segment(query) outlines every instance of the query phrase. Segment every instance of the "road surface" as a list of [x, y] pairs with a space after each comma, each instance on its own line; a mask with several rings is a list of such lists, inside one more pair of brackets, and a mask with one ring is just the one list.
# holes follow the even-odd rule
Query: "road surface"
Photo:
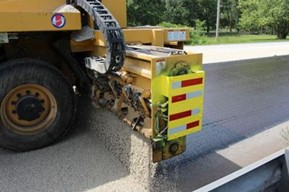
[[[289, 119], [289, 57], [277, 57], [266, 60], [258, 60], [242, 62], [232, 62], [204, 65], [207, 74], [205, 96], [204, 128], [202, 132], [193, 135], [188, 138], [187, 152], [178, 157], [161, 163], [157, 166], [155, 178], [151, 184], [153, 191], [191, 191], [236, 170], [260, 157], [275, 151], [287, 144], [282, 138], [279, 131], [286, 131], [287, 123]], [[99, 129], [104, 129], [108, 126], [113, 128], [126, 127], [117, 118], [111, 117], [111, 113], [93, 110], [87, 101], [80, 101], [80, 108], [75, 127], [64, 140], [57, 144], [43, 149], [26, 153], [12, 153], [0, 149], [0, 191], [10, 192], [41, 191], [122, 191], [148, 191], [142, 184], [143, 180], [137, 180], [131, 173], [110, 151], [109, 146], [105, 147], [99, 138], [102, 133]], [[122, 143], [133, 151], [130, 155], [135, 155], [140, 146], [135, 146], [132, 137]], [[220, 46], [210, 51], [214, 54], [216, 50], [223, 53], [218, 55], [218, 59], [232, 53], [227, 52], [225, 47]], [[255, 47], [257, 44], [235, 46], [234, 50], [245, 50], [249, 47]], [[284, 48], [284, 43], [276, 44], [271, 54], [274, 54], [274, 49], [279, 50], [279, 46]], [[115, 141], [119, 140], [117, 131], [111, 135]], [[259, 47], [257, 50], [267, 56], [263, 50]], [[139, 158], [142, 165], [148, 162], [141, 162], [144, 158]], [[145, 175], [141, 169], [135, 169], [141, 173]], [[120, 153], [127, 153], [120, 148]]]
[[[139, 185], [117, 158], [107, 149], [99, 139], [99, 135], [95, 132], [108, 120], [110, 126], [119, 126], [119, 120], [115, 118], [111, 118], [111, 114], [106, 111], [99, 112], [91, 106], [86, 97], [81, 97], [82, 101], [79, 101], [79, 109], [75, 123], [75, 126], [63, 140], [54, 145], [43, 149], [22, 153], [14, 153], [0, 149], [0, 192], [72, 192], [95, 191], [114, 191], [113, 188], [117, 188], [117, 191], [124, 192], [129, 188], [134, 191], [144, 191], [143, 187]], [[115, 186], [114, 181], [118, 181], [118, 186]]]
[[203, 53], [203, 61], [205, 64], [212, 63], [226, 62], [228, 61], [243, 60], [260, 58], [276, 56], [289, 55], [289, 42], [270, 42], [268, 43], [255, 43], [237, 44], [219, 45], [197, 46], [186, 46], [185, 49], [189, 51]]
[[[289, 145], [280, 133], [287, 131], [289, 124], [284, 122], [289, 121], [289, 101], [288, 97], [289, 91], [289, 57], [277, 57], [270, 60], [260, 60], [241, 62], [231, 62], [220, 64], [205, 65], [206, 77], [203, 131], [188, 137], [186, 152], [177, 158], [161, 163], [159, 169], [159, 175], [165, 175], [169, 178], [164, 182], [172, 184], [171, 188], [174, 191], [191, 191], [236, 170], [268, 155], [279, 150], [283, 147]], [[262, 136], [255, 138], [252, 136], [264, 132]], [[231, 146], [243, 140], [247, 141], [234, 146]], [[246, 153], [243, 152], [244, 148], [247, 149]], [[157, 181], [156, 186], [161, 186]], [[247, 142], [248, 138], [252, 138], [251, 140]], [[162, 186], [159, 191], [164, 190]], [[280, 127], [280, 123], [285, 123]]]

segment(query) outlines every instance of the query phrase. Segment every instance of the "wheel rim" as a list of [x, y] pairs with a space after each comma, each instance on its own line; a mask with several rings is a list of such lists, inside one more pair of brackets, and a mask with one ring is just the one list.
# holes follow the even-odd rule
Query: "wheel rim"
[[49, 90], [44, 87], [40, 85], [32, 84], [27, 84], [18, 86], [7, 93], [2, 102], [1, 107], [1, 117], [3, 122], [7, 127], [9, 129], [19, 134], [24, 135], [33, 135], [38, 134], [44, 131], [49, 128], [54, 121], [56, 117], [57, 111], [57, 105], [56, 101], [54, 97]]

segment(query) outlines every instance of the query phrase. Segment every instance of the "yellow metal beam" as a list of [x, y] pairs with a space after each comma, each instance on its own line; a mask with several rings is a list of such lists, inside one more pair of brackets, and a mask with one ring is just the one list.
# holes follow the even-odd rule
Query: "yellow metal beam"
[[122, 28], [126, 28], [127, 26], [127, 13], [126, 0], [101, 0], [102, 3], [109, 9], [112, 14], [116, 19], [119, 23]]
[[[172, 42], [182, 42], [190, 40], [189, 29], [184, 28], [182, 29], [177, 29], [159, 28], [154, 27], [156, 28], [151, 27], [153, 28], [131, 28], [123, 29], [123, 31], [126, 43], [131, 44], [149, 44], [157, 46], [164, 46], [164, 44], [168, 44]], [[95, 34], [95, 38], [94, 45], [97, 46], [105, 46], [105, 41], [100, 31], [96, 31]]]
[[21, 12], [34, 12], [38, 13], [45, 12], [51, 12], [57, 8], [61, 6], [66, 4], [66, 0], [55, 0], [51, 1], [45, 0], [1, 0], [0, 3], [0, 12], [12, 12], [16, 13]]
[[[81, 30], [81, 19], [80, 12], [71, 5], [66, 5], [64, 0], [49, 1], [37, 0], [21, 0], [15, 1], [0, 1], [0, 32], [13, 32], [36, 31], [58, 31], [77, 30]], [[62, 21], [54, 23], [57, 19], [61, 19]], [[56, 14], [62, 14], [57, 16]]]

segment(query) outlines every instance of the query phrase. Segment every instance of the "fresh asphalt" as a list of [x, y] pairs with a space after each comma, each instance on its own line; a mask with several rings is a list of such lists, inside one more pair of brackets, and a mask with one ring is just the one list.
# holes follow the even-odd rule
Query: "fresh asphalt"
[[[161, 163], [159, 169], [159, 175], [164, 175], [168, 178], [166, 182], [171, 184], [174, 191], [191, 191], [241, 168], [241, 166], [218, 154], [217, 151], [228, 148], [235, 143], [245, 140], [255, 135], [263, 132], [282, 123], [289, 121], [289, 101], [288, 97], [289, 91], [289, 55], [289, 43], [265, 43], [251, 44], [211, 46], [196, 47], [196, 53], [202, 51], [205, 57], [204, 66], [206, 73], [205, 96], [203, 124], [203, 130], [196, 134], [189, 136], [187, 140], [187, 151], [179, 157]], [[256, 143], [250, 143], [251, 152], [257, 154], [263, 151], [266, 155], [267, 146], [266, 143], [270, 141], [270, 134], [266, 138], [262, 138], [261, 147], [254, 148]], [[246, 54], [247, 50], [251, 55], [254, 50], [258, 59], [250, 58], [246, 60], [246, 56], [240, 53]], [[280, 136], [271, 147], [275, 149], [279, 149], [282, 137]], [[241, 159], [246, 155], [233, 150], [234, 155]], [[219, 56], [219, 63], [214, 63], [212, 59], [217, 52]], [[194, 51], [195, 47], [186, 47], [187, 50]], [[160, 183], [156, 182], [155, 186], [160, 186]], [[160, 191], [166, 188], [160, 187]], [[261, 59], [262, 53], [265, 58]], [[283, 145], [289, 145], [287, 142]]]
[[[267, 130], [274, 126], [289, 120], [289, 102], [288, 98], [289, 90], [289, 57], [273, 57], [275, 58], [239, 62], [233, 61], [222, 63], [215, 63], [205, 59], [206, 80], [204, 118], [204, 130], [188, 137], [187, 151], [180, 156], [160, 164], [157, 173], [156, 181], [154, 183], [155, 189], [165, 189], [169, 191], [191, 191], [207, 183], [211, 179], [215, 179], [241, 167], [219, 155], [215, 155], [210, 160], [206, 159], [220, 149], [224, 149], [235, 143], [251, 137]], [[76, 124], [76, 128], [61, 142], [41, 150], [16, 154], [0, 149], [0, 191], [28, 191], [86, 191], [118, 179], [129, 178], [121, 187], [133, 190], [134, 186], [139, 191], [138, 184], [132, 181], [129, 177], [129, 173], [115, 157], [103, 145], [94, 134], [95, 130], [91, 126], [103, 126], [93, 122], [84, 122], [87, 104], [83, 104], [80, 110]], [[236, 55], [234, 60], [246, 59], [243, 52], [239, 58], [240, 50], [247, 50], [249, 56], [251, 52], [250, 47], [254, 47], [256, 54], [263, 53], [263, 57], [270, 57], [276, 55], [284, 55], [289, 53], [288, 43], [275, 43], [271, 44], [259, 44], [231, 45], [231, 49], [226, 46], [205, 46], [204, 57], [218, 53], [218, 58], [226, 58], [226, 55]], [[118, 119], [110, 117], [110, 113], [103, 115], [112, 121], [112, 126], [116, 126]], [[162, 176], [166, 177], [165, 182], [159, 183], [157, 178]], [[186, 48], [200, 53], [200, 47]], [[88, 121], [99, 121], [98, 116]], [[260, 47], [275, 45], [269, 49]], [[209, 175], [208, 181], [204, 175]], [[281, 53], [285, 48], [288, 50]], [[206, 162], [210, 163], [210, 167]]]

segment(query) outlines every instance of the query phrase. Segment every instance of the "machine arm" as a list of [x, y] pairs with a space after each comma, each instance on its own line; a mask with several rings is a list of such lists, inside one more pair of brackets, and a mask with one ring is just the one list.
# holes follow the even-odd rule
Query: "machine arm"
[[119, 71], [122, 67], [124, 62], [125, 56], [125, 43], [122, 31], [120, 26], [116, 19], [113, 16], [108, 9], [106, 9], [104, 5], [97, 0], [75, 0], [75, 4], [85, 10], [90, 16], [94, 21], [95, 27], [98, 27], [101, 32], [102, 32], [106, 42], [107, 51], [106, 58], [100, 57], [86, 58], [86, 63], [87, 67], [96, 71], [103, 74], [107, 72], [115, 71]]

